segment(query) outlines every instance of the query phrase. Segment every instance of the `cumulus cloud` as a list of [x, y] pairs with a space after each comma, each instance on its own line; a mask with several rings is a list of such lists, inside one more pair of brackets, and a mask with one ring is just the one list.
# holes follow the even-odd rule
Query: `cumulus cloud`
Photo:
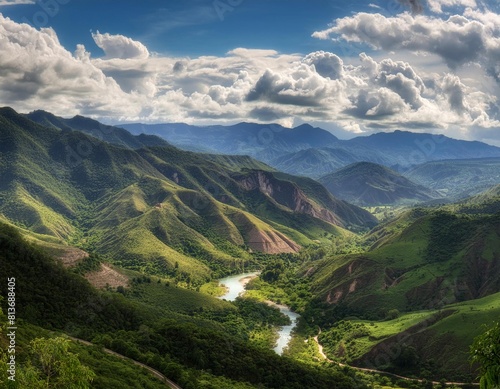
[[[276, 122], [287, 126], [301, 122], [329, 123], [348, 132], [369, 131], [374, 128], [383, 129], [419, 128], [423, 130], [445, 132], [460, 128], [474, 128], [474, 134], [492, 134], [486, 129], [498, 127], [498, 88], [490, 90], [493, 78], [485, 75], [480, 66], [469, 74], [458, 75], [443, 65], [440, 71], [428, 71], [407, 61], [361, 54], [357, 60], [344, 60], [334, 53], [319, 51], [304, 55], [289, 55], [270, 50], [235, 49], [222, 56], [205, 56], [194, 58], [151, 56], [143, 44], [124, 36], [97, 33], [93, 35], [96, 44], [104, 50], [105, 56], [94, 59], [84, 45], [78, 45], [72, 53], [62, 46], [54, 29], [34, 29], [26, 24], [18, 24], [0, 14], [0, 104], [12, 106], [21, 111], [45, 109], [63, 116], [78, 114], [92, 116], [100, 120], [158, 122], [185, 122], [198, 124], [231, 123], [242, 121]], [[377, 18], [370, 26], [374, 47], [388, 33], [384, 47], [396, 47], [408, 41], [417, 48], [417, 42], [411, 37], [402, 38], [393, 31], [407, 31], [417, 35], [425, 25], [426, 17], [405, 14], [393, 19], [413, 25], [389, 26], [381, 15], [345, 18], [332, 27], [343, 29], [339, 33], [350, 39], [367, 39], [349, 25], [355, 20], [366, 28], [366, 19]], [[481, 39], [483, 54], [474, 54], [471, 58], [482, 58], [486, 64], [485, 49], [489, 54], [490, 66], [494, 66], [493, 59], [500, 54], [500, 40], [492, 38], [499, 23], [496, 15], [471, 9], [459, 20], [442, 22], [455, 24], [459, 31], [473, 21]], [[333, 37], [334, 31], [324, 32], [324, 38]], [[438, 28], [436, 32], [438, 36], [444, 32]]]
[[149, 51], [143, 44], [122, 35], [112, 35], [108, 33], [102, 34], [97, 31], [97, 33], [93, 33], [92, 36], [97, 46], [103, 50], [107, 59], [117, 58], [122, 59], [144, 59], [149, 57]]
[[462, 7], [467, 7], [474, 8], [478, 6], [475, 0], [428, 0], [428, 4], [429, 8], [432, 12], [440, 14], [444, 13], [443, 8], [451, 8], [459, 6]]
[[466, 16], [452, 15], [447, 20], [421, 15], [414, 16], [405, 13], [392, 17], [387, 17], [380, 14], [359, 13], [353, 16], [340, 19], [331, 27], [325, 30], [315, 32], [313, 36], [320, 39], [342, 39], [349, 42], [365, 43], [376, 49], [388, 51], [401, 50], [407, 50], [415, 52], [425, 52], [435, 54], [441, 57], [450, 68], [454, 69], [462, 65], [475, 61], [490, 62], [490, 58], [498, 56], [498, 34], [500, 30], [500, 16], [469, 11]]
[[327, 52], [321, 51], [317, 51], [319, 52], [312, 53], [306, 56], [303, 60], [304, 63], [315, 66], [315, 70], [323, 77], [328, 77], [332, 79], [338, 79], [343, 77], [343, 62], [341, 58], [334, 54]]
[[319, 74], [314, 71], [310, 66], [300, 65], [291, 72], [287, 74], [279, 74], [267, 69], [263, 75], [257, 82], [254, 87], [247, 96], [248, 101], [262, 100], [282, 104], [287, 104], [301, 106], [314, 106], [319, 105], [321, 100], [326, 96], [327, 88], [327, 84], [324, 83]]
[[[125, 95], [114, 79], [105, 76], [103, 72], [90, 62], [90, 56], [82, 45], [78, 47], [74, 56], [62, 47], [54, 30], [49, 28], [39, 31], [26, 24], [18, 24], [0, 14], [0, 50], [3, 54], [0, 58], [0, 87], [2, 91], [1, 102], [6, 105], [14, 105], [19, 109], [32, 109], [44, 107], [56, 107], [58, 112], [94, 114], [100, 114], [104, 116], [114, 111], [112, 107], [116, 101], [124, 100]], [[134, 99], [130, 98], [129, 102], [122, 107], [133, 112]]]

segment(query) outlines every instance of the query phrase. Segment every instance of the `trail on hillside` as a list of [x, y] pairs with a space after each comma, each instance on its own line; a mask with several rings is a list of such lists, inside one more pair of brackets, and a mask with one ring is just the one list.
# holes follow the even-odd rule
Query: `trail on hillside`
[[[103, 351], [111, 355], [113, 355], [121, 359], [127, 360], [138, 366], [139, 366], [147, 370], [166, 384], [169, 388], [174, 389], [183, 389], [178, 385], [170, 380], [160, 372], [142, 363], [127, 357], [112, 350], [103, 347]], [[90, 342], [78, 338], [68, 337], [72, 340], [89, 346], [97, 346]]]
[[[359, 371], [379, 374], [386, 375], [401, 379], [408, 381], [423, 382], [427, 380], [422, 379], [406, 377], [380, 370], [365, 368], [358, 367], [349, 365], [339, 362], [334, 361], [328, 358], [324, 352], [323, 347], [319, 342], [318, 337], [321, 333], [321, 329], [320, 328], [318, 334], [313, 338], [316, 343], [318, 347], [319, 353], [327, 362], [335, 364], [341, 367], [348, 367], [355, 370]], [[457, 385], [461, 386], [466, 385], [480, 386], [480, 383], [450, 382], [444, 382], [448, 386]], [[431, 381], [433, 385], [437, 385], [441, 384], [441, 382]]]

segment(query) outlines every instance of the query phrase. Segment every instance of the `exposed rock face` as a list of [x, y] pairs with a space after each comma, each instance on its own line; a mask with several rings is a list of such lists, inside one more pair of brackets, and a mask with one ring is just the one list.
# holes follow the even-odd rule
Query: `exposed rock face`
[[332, 224], [342, 226], [343, 224], [339, 217], [329, 210], [317, 204], [306, 195], [295, 183], [275, 178], [272, 173], [261, 171], [256, 171], [251, 174], [237, 179], [238, 184], [244, 189], [248, 191], [257, 190], [273, 199], [277, 203], [295, 212], [309, 215]]
[[277, 231], [264, 231], [254, 228], [247, 234], [247, 245], [253, 250], [270, 254], [285, 253], [295, 253], [300, 250], [300, 246], [296, 243]]

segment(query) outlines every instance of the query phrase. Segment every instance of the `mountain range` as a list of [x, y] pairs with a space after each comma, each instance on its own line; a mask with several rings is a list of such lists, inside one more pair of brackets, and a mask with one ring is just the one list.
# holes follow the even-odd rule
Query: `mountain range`
[[181, 148], [206, 152], [228, 154], [243, 154], [251, 156], [287, 173], [317, 178], [355, 162], [365, 161], [381, 164], [399, 171], [403, 171], [420, 164], [431, 161], [450, 159], [483, 158], [500, 157], [500, 148], [476, 141], [472, 142], [453, 139], [445, 136], [405, 131], [383, 132], [367, 136], [360, 136], [347, 140], [341, 140], [326, 130], [305, 124], [292, 129], [273, 124], [267, 125], [248, 123], [241, 123], [230, 126], [209, 126], [201, 127], [184, 124], [171, 123], [150, 125], [144, 124], [127, 124], [119, 125], [134, 134], [154, 134]]
[[278, 172], [262, 163], [245, 156], [224, 156], [193, 153], [175, 148], [158, 137], [147, 135], [134, 136], [122, 129], [102, 125], [90, 119], [79, 117], [66, 120], [39, 111], [25, 117], [6, 107], [0, 111], [0, 178], [0, 215], [14, 224], [67, 242], [71, 241], [102, 254], [119, 258], [124, 266], [156, 273], [182, 273], [185, 278], [197, 280], [207, 279], [213, 272], [241, 265], [250, 260], [249, 251], [268, 253], [297, 252], [301, 246], [325, 238], [324, 233], [336, 235], [350, 234], [348, 230], [369, 229], [378, 223], [367, 211], [337, 199], [315, 181]]
[[[23, 116], [10, 108], [0, 108], [0, 269], [3, 275], [14, 274], [20, 285], [19, 313], [26, 323], [77, 335], [152, 365], [181, 382], [202, 382], [208, 375], [211, 382], [228, 379], [272, 387], [338, 387], [367, 387], [361, 380], [354, 386], [354, 373], [345, 374], [331, 365], [325, 370], [312, 363], [322, 355], [315, 343], [321, 344], [329, 360], [419, 377], [473, 380], [476, 374], [467, 359], [470, 344], [482, 331], [480, 324], [489, 322], [500, 315], [500, 197], [497, 149], [484, 144], [403, 132], [378, 134], [342, 142], [326, 131], [305, 125], [292, 130], [246, 123], [233, 127], [173, 127], [172, 132], [190, 151], [177, 148], [176, 141], [151, 133], [134, 134], [81, 116], [65, 119], [40, 110]], [[280, 314], [256, 300], [283, 302], [303, 316], [288, 358], [281, 359], [269, 350], [274, 338], [270, 317]], [[265, 275], [251, 284], [253, 297], [232, 303], [215, 299], [219, 285], [210, 281], [231, 273], [242, 273], [250, 268]], [[360, 206], [412, 204], [425, 201], [425, 207], [406, 207], [382, 223]], [[291, 165], [312, 156], [306, 171], [320, 181], [283, 172], [265, 162], [267, 158]], [[417, 152], [429, 159], [453, 158], [409, 166], [418, 160]], [[217, 136], [228, 155], [214, 154]], [[319, 174], [324, 160], [334, 173]], [[195, 140], [208, 128], [207, 142]], [[34, 334], [45, 328], [28, 328]], [[111, 373], [100, 372], [103, 380]], [[488, 158], [457, 159], [472, 156]], [[97, 291], [91, 284], [107, 290]]]

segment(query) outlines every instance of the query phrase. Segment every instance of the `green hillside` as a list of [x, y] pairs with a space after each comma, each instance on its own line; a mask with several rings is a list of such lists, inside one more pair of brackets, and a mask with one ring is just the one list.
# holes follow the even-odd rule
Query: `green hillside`
[[[467, 353], [473, 339], [484, 332], [483, 324], [493, 323], [500, 315], [500, 294], [496, 293], [480, 299], [448, 305], [438, 309], [402, 314], [398, 317], [390, 320], [376, 322], [357, 319], [341, 322], [321, 334], [319, 340], [325, 347], [325, 351], [330, 358], [346, 361], [356, 366], [369, 367], [376, 366], [385, 370], [407, 375], [414, 375], [425, 378], [448, 377], [466, 382], [474, 378], [477, 366], [471, 365], [467, 359]], [[387, 350], [397, 350], [393, 354]]]
[[[405, 212], [395, 219], [377, 227], [365, 236], [365, 245], [370, 249], [360, 254], [329, 256], [306, 266], [302, 271], [306, 273], [314, 297], [308, 308], [308, 320], [324, 328], [320, 340], [325, 346], [329, 356], [359, 366], [374, 367], [403, 374], [436, 379], [440, 377], [466, 381], [474, 379], [474, 370], [468, 362], [468, 349], [474, 338], [482, 332], [481, 324], [490, 324], [499, 314], [500, 307], [497, 302], [500, 289], [500, 213], [474, 212], [469, 215], [463, 203], [438, 208], [416, 209]], [[468, 200], [483, 211], [481, 200], [492, 201], [497, 191], [492, 190], [483, 196]], [[400, 350], [394, 355], [387, 352], [391, 347]]]
[[328, 304], [329, 310], [333, 313], [337, 311], [373, 319], [385, 318], [389, 310], [396, 309], [403, 312], [412, 310], [433, 308], [446, 302], [462, 301], [483, 297], [500, 290], [500, 215], [472, 217], [468, 215], [455, 215], [441, 211], [423, 211], [424, 215], [413, 220], [416, 210], [368, 236], [372, 243], [372, 250], [362, 254], [342, 256], [321, 260], [314, 267], [314, 272], [310, 272], [313, 281], [315, 294]]
[[416, 184], [394, 171], [384, 166], [368, 162], [358, 162], [345, 167], [335, 172], [319, 178], [319, 181], [335, 196], [355, 204], [363, 206], [413, 204], [441, 198], [442, 196], [437, 192]]
[[[310, 184], [289, 176], [280, 176], [266, 165], [245, 156], [221, 156], [200, 154], [179, 150], [154, 137], [134, 136], [122, 129], [106, 126], [85, 118], [61, 119], [42, 111], [23, 117], [8, 107], [0, 110], [0, 186], [0, 215], [17, 226], [39, 234], [50, 236], [102, 254], [124, 266], [154, 274], [176, 275], [179, 280], [198, 285], [215, 276], [228, 273], [253, 262], [251, 251], [269, 253], [296, 252], [303, 246], [324, 238], [325, 231], [333, 235], [344, 235], [345, 228], [362, 229], [373, 225], [377, 222], [368, 212], [335, 199], [324, 190], [310, 190]], [[96, 127], [105, 132], [104, 142], [90, 130]], [[248, 179], [263, 178], [256, 186], [247, 186]], [[45, 126], [32, 122], [28, 117], [36, 119]]]
[[[52, 258], [24, 240], [15, 228], [0, 223], [0, 278], [12, 277], [16, 278], [16, 322], [19, 328], [17, 340], [17, 373], [19, 377], [31, 370], [30, 380], [36, 380], [29, 360], [35, 360], [29, 345], [32, 339], [74, 336], [108, 348], [126, 357], [143, 363], [159, 371], [185, 388], [252, 388], [303, 388], [313, 382], [316, 388], [363, 388], [353, 374], [347, 375], [336, 368], [301, 363], [281, 357], [250, 339], [252, 333], [263, 330], [281, 320], [278, 311], [269, 307], [257, 309], [252, 301], [229, 303], [204, 295], [172, 286], [160, 279], [153, 279], [131, 272], [131, 285], [119, 293], [98, 291], [79, 275], [64, 268]], [[105, 387], [112, 384], [121, 387], [158, 387], [152, 376], [146, 376], [128, 363], [105, 356], [102, 349], [71, 345], [70, 350], [82, 364], [98, 374], [92, 387]], [[4, 330], [4, 315], [0, 312], [2, 323], [0, 330], [0, 365], [4, 367], [7, 339]], [[60, 379], [55, 371], [47, 375], [46, 370], [35, 373], [47, 382]], [[7, 283], [1, 283], [0, 290], [2, 296], [7, 296]], [[6, 370], [2, 369], [0, 383], [6, 383]], [[6, 304], [3, 299], [1, 307], [5, 313]], [[77, 368], [74, 361], [69, 368]], [[19, 387], [15, 384], [6, 387]]]

